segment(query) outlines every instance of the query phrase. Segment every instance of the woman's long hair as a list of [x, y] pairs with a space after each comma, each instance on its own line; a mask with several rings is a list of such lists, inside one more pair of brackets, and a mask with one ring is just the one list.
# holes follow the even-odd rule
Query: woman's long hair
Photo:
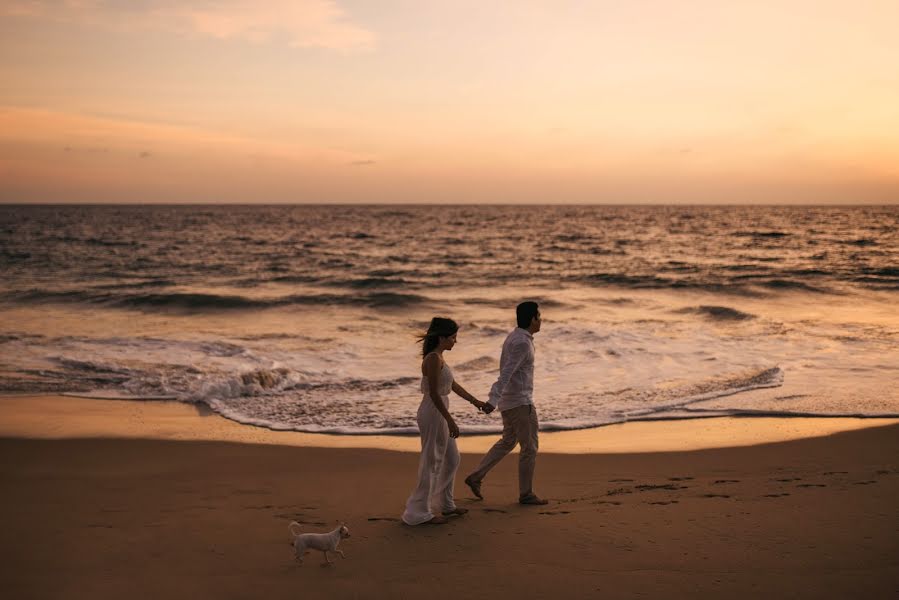
[[430, 353], [438, 346], [440, 337], [449, 337], [457, 333], [459, 328], [456, 322], [449, 318], [435, 317], [431, 320], [427, 332], [418, 339], [422, 342], [422, 355], [423, 357]]

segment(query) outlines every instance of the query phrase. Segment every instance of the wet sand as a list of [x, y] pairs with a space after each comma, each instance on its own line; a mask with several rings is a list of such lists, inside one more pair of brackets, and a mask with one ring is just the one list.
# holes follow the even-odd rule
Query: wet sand
[[[688, 451], [559, 453], [544, 450], [538, 460], [537, 491], [552, 501], [542, 508], [516, 505], [516, 456], [506, 458], [484, 483], [485, 501], [472, 500], [460, 480], [478, 461], [477, 453], [464, 453], [455, 497], [471, 512], [443, 526], [406, 527], [397, 520], [416, 476], [416, 453], [361, 447], [343, 448], [281, 443], [185, 440], [183, 427], [199, 429], [217, 417], [188, 414], [162, 419], [149, 402], [133, 423], [120, 419], [120, 435], [81, 436], [65, 429], [77, 421], [58, 413], [44, 413], [44, 436], [25, 435], [22, 426], [41, 427], [7, 398], [0, 399], [0, 509], [5, 517], [0, 533], [0, 588], [8, 598], [394, 598], [398, 597], [635, 598], [893, 598], [899, 589], [899, 424], [885, 425], [790, 441]], [[326, 568], [320, 553], [308, 553], [303, 567], [294, 562], [286, 528], [295, 519], [308, 531], [325, 531], [345, 520], [353, 536], [340, 545], [347, 557]], [[231, 424], [248, 435], [283, 435]], [[739, 427], [765, 429], [763, 420], [745, 419]], [[95, 430], [113, 427], [95, 415]], [[715, 431], [713, 422], [684, 422]], [[108, 419], [112, 404], [95, 408]], [[687, 432], [695, 445], [702, 429]], [[612, 428], [592, 431], [601, 440]], [[673, 423], [652, 423], [662, 431]]]
[[[11, 395], [0, 397], [0, 437], [24, 437], [45, 439], [92, 438], [127, 438], [193, 441], [223, 441], [313, 447], [349, 448], [372, 448], [418, 453], [420, 445], [418, 436], [389, 436], [371, 435], [355, 436], [276, 431], [240, 424], [220, 416], [201, 404], [194, 405], [173, 401], [136, 401], [102, 400], [80, 397]], [[806, 438], [894, 423], [899, 423], [899, 419], [735, 417], [634, 422], [591, 429], [540, 433], [540, 452], [573, 454], [596, 453], [666, 452], [752, 445]], [[483, 454], [498, 438], [498, 434], [474, 435], [466, 434], [458, 441], [461, 453]], [[500, 417], [495, 412], [492, 418], [499, 427]]]

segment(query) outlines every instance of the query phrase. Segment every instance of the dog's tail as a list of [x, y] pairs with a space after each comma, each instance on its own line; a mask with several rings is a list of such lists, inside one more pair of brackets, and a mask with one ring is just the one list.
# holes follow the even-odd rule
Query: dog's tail
[[290, 535], [295, 539], [301, 532], [293, 530], [295, 528], [299, 531], [300, 525], [297, 521], [292, 521], [288, 526], [288, 530]]

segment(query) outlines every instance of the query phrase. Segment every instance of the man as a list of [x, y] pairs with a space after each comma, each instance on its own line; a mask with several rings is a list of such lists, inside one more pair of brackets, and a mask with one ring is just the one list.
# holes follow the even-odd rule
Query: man
[[529, 301], [519, 304], [516, 309], [517, 328], [508, 335], [503, 345], [500, 362], [500, 376], [490, 391], [488, 401], [483, 411], [488, 414], [496, 408], [500, 409], [503, 425], [502, 438], [489, 450], [475, 471], [464, 480], [476, 497], [483, 498], [480, 486], [487, 473], [519, 443], [521, 447], [519, 462], [519, 503], [525, 505], [546, 505], [547, 501], [538, 497], [533, 491], [532, 484], [538, 446], [538, 419], [533, 403], [534, 346], [533, 335], [541, 330], [541, 318], [538, 303]]

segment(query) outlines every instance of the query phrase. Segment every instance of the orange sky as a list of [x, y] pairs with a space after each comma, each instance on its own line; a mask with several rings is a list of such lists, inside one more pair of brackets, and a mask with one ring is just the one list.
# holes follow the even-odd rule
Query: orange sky
[[292, 0], [195, 2], [170, 0], [1, 0], [0, 15], [0, 202], [271, 202], [808, 203], [899, 203], [899, 2], [889, 1], [553, 1]]

